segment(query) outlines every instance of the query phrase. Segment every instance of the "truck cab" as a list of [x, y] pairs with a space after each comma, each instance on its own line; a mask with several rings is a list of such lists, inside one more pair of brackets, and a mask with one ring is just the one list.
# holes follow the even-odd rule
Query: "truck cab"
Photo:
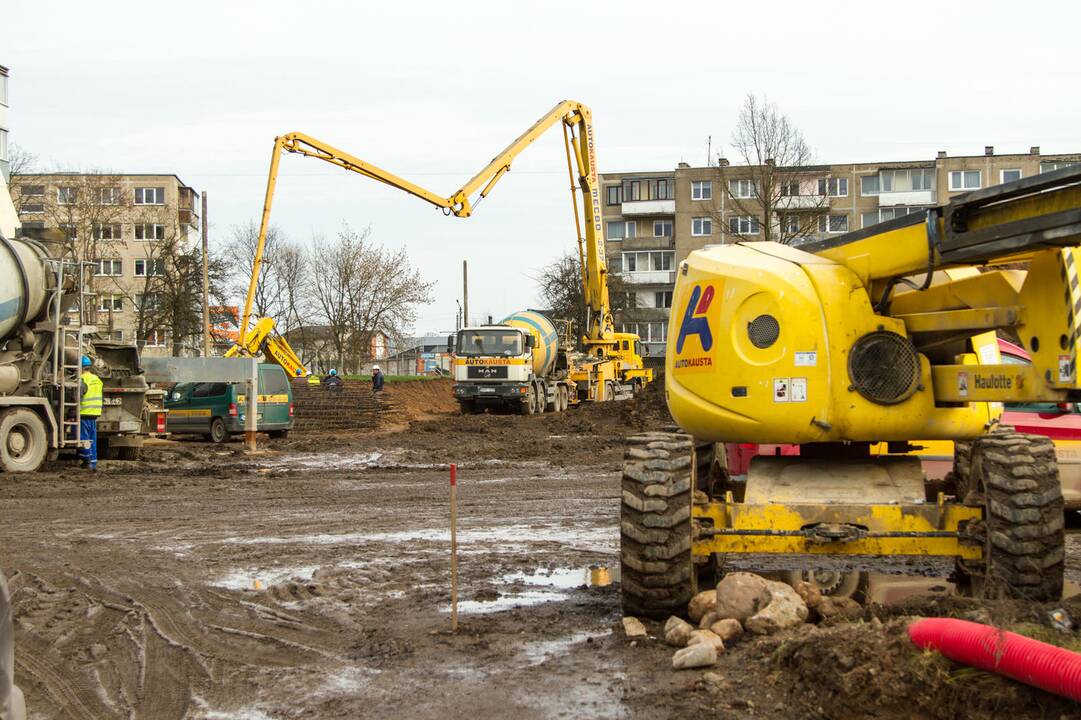
[[631, 384], [636, 394], [644, 385], [652, 381], [653, 377], [652, 369], [644, 367], [642, 343], [638, 335], [630, 333], [614, 333], [615, 348], [612, 354], [619, 363], [619, 375], [622, 382]]
[[534, 378], [533, 357], [534, 337], [521, 329], [506, 325], [485, 325], [463, 329], [448, 337], [448, 351], [454, 355], [453, 373], [455, 397], [462, 406], [463, 412], [482, 410], [487, 406], [521, 404], [530, 391]]

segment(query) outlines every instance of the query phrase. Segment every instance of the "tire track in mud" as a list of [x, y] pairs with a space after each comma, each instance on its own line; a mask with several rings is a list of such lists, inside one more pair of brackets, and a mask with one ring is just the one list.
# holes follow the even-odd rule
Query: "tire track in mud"
[[88, 679], [82, 672], [74, 672], [66, 660], [52, 651], [47, 642], [31, 635], [24, 634], [19, 636], [16, 657], [16, 666], [39, 683], [58, 708], [65, 713], [61, 716], [81, 720], [100, 720], [104, 718], [118, 717], [113, 710], [107, 707], [96, 692], [89, 687]]

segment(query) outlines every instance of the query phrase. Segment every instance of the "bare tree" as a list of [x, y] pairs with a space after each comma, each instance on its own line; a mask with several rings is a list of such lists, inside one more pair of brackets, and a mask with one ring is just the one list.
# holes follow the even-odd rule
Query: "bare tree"
[[766, 240], [789, 244], [818, 230], [819, 215], [828, 210], [828, 183], [824, 187], [812, 168], [813, 153], [800, 132], [776, 105], [748, 93], [740, 110], [731, 142], [741, 164], [721, 167], [721, 185], [726, 198], [727, 217], [718, 217], [721, 233], [734, 240]]
[[9, 168], [10, 176], [14, 177], [20, 175], [36, 172], [38, 156], [31, 153], [17, 143], [13, 142], [9, 144], [8, 152]]
[[433, 283], [424, 282], [416, 269], [412, 267], [404, 249], [389, 250], [370, 242], [370, 228], [358, 233], [345, 225], [332, 243], [319, 236], [313, 240], [310, 263], [319, 271], [310, 273], [308, 291], [314, 303], [313, 317], [323, 326], [319, 333], [332, 347], [339, 367], [349, 370], [358, 368], [371, 358], [372, 338], [379, 333], [395, 339], [403, 337], [415, 319], [417, 305], [429, 303]]
[[[280, 251], [286, 251], [289, 242], [278, 228], [271, 226], [268, 230], [258, 279], [253, 300], [253, 312], [258, 317], [272, 317], [279, 326], [287, 325], [288, 303], [278, 267]], [[232, 292], [242, 297], [246, 296], [250, 282], [258, 241], [259, 225], [250, 219], [246, 224], [234, 226], [231, 231], [231, 238], [224, 248], [224, 256], [234, 269], [234, 282]]]
[[[149, 337], [156, 336], [159, 343], [164, 342], [164, 330], [168, 328], [172, 355], [179, 356], [186, 350], [193, 351], [200, 346], [203, 330], [202, 248], [184, 242], [177, 233], [169, 233], [162, 239], [145, 245], [145, 259], [140, 260], [143, 264], [139, 293], [132, 299], [136, 312], [136, 333], [138, 342], [144, 345]], [[213, 255], [209, 258], [208, 273], [211, 303], [223, 305], [229, 265], [221, 258]]]
[[[589, 311], [584, 294], [581, 265], [577, 254], [567, 253], [559, 259], [541, 269], [539, 275], [535, 279], [539, 286], [539, 299], [544, 308], [551, 313], [554, 319], [571, 320], [574, 337], [579, 337], [589, 327], [588, 318]], [[634, 307], [633, 293], [629, 292], [622, 277], [611, 272], [607, 276], [609, 299], [613, 314]]]

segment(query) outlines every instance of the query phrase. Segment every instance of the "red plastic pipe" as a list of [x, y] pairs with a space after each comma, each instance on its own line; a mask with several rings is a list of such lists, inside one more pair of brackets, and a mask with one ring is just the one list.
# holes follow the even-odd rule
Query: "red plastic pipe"
[[949, 659], [980, 669], [996, 673], [1081, 703], [1081, 654], [987, 625], [968, 621], [948, 618], [927, 618], [912, 623], [908, 629], [909, 637], [918, 647], [935, 649]]

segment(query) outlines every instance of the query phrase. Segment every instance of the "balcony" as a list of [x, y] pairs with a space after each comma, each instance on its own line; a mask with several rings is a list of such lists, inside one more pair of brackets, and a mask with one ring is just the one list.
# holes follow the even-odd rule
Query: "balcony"
[[911, 191], [899, 191], [881, 192], [878, 194], [880, 207], [885, 207], [915, 205], [932, 205], [936, 203], [936, 192], [933, 190], [913, 190]]
[[814, 195], [796, 195], [782, 196], [778, 198], [774, 207], [777, 211], [790, 212], [795, 211], [818, 210], [829, 210], [829, 200], [825, 195]]
[[667, 200], [627, 201], [623, 202], [621, 208], [621, 214], [625, 217], [632, 217], [658, 215], [674, 215], [675, 211], [675, 199]]
[[675, 271], [635, 271], [633, 272], [624, 272], [620, 274], [625, 283], [637, 285], [673, 285], [675, 278]]
[[674, 238], [671, 236], [662, 236], [658, 237], [648, 236], [641, 237], [623, 238], [622, 241], [621, 249], [625, 251], [632, 250], [645, 250], [670, 249], [674, 247]]

